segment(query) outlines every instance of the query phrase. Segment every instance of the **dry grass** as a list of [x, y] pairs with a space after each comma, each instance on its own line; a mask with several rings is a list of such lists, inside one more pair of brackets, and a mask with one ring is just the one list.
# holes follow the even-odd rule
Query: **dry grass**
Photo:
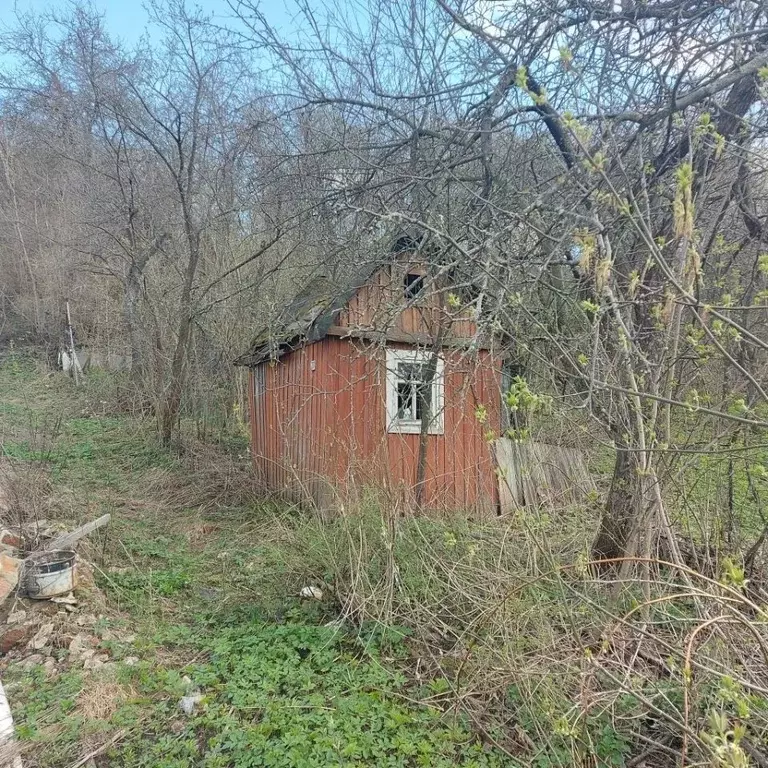
[[261, 502], [262, 496], [250, 463], [222, 452], [220, 448], [193, 441], [188, 441], [180, 458], [184, 470], [154, 468], [147, 473], [145, 489], [146, 496], [168, 508], [177, 510], [197, 508], [202, 512], [223, 507], [239, 507]]
[[[768, 619], [764, 608], [754, 603], [737, 573], [714, 579], [658, 561], [627, 568], [623, 580], [595, 580], [586, 557], [589, 532], [576, 524], [584, 511], [564, 509], [559, 515], [533, 510], [511, 520], [469, 524], [464, 520], [402, 519], [373, 512], [339, 517], [329, 525], [305, 524], [296, 529], [286, 549], [294, 554], [296, 572], [312, 573], [318, 582], [327, 574], [342, 615], [359, 626], [406, 627], [412, 632], [410, 670], [423, 680], [445, 679], [433, 702], [445, 708], [463, 711], [490, 740], [516, 756], [546, 755], [553, 765], [593, 766], [647, 753], [647, 765], [670, 766], [681, 764], [737, 766], [741, 758], [768, 761], [763, 745], [768, 741]], [[647, 572], [652, 583], [641, 584]]]
[[113, 674], [108, 670], [92, 675], [85, 679], [83, 689], [77, 698], [76, 705], [76, 711], [89, 721], [107, 722], [125, 701], [136, 695], [136, 692], [115, 681]]
[[[25, 461], [0, 458], [0, 525], [18, 533], [25, 529], [34, 535], [36, 524], [47, 518], [50, 510], [49, 499], [51, 487], [50, 472], [44, 463], [36, 461]], [[31, 541], [32, 546], [37, 542]]]

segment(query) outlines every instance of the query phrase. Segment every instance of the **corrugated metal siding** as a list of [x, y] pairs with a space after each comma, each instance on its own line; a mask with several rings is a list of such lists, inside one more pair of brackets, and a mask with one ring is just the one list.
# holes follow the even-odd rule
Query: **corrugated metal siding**
[[[267, 487], [295, 498], [310, 496], [326, 501], [331, 487], [374, 485], [389, 490], [396, 497], [409, 497], [416, 481], [419, 435], [389, 434], [386, 430], [384, 350], [347, 339], [328, 337], [282, 358], [278, 363], [262, 363], [266, 391], [256, 399], [253, 384], [260, 372], [252, 373], [251, 400], [251, 426], [254, 462]], [[428, 436], [426, 502], [431, 507], [476, 509], [488, 512], [496, 509], [498, 493], [493, 456], [484, 432], [488, 429], [500, 430], [500, 378], [498, 361], [485, 350], [467, 358], [458, 351], [445, 351], [445, 434]], [[481, 425], [474, 414], [479, 403], [488, 410], [488, 424]]]

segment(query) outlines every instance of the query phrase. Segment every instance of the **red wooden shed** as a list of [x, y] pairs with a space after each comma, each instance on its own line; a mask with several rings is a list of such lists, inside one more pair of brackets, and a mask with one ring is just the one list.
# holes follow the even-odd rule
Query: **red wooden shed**
[[327, 507], [335, 494], [354, 488], [376, 488], [409, 505], [417, 498], [425, 507], [495, 514], [498, 509], [498, 487], [491, 441], [501, 430], [501, 363], [488, 342], [480, 337], [471, 311], [451, 290], [446, 277], [402, 256], [361, 269], [340, 288], [338, 279], [314, 278], [284, 311], [281, 321], [259, 334], [248, 352], [236, 362], [249, 367], [250, 425], [254, 465], [266, 488], [293, 499], [310, 498]]

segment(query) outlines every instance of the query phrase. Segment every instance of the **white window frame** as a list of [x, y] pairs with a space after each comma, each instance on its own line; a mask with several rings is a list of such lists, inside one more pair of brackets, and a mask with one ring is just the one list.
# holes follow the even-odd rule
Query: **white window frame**
[[[425, 365], [429, 363], [432, 357], [432, 351], [414, 350], [386, 349], [386, 405], [387, 431], [391, 433], [420, 434], [422, 426], [421, 420], [407, 420], [398, 418], [397, 394], [398, 374], [398, 364], [405, 363]], [[431, 410], [433, 414], [427, 432], [429, 434], [444, 434], [444, 360], [438, 356], [432, 387]]]

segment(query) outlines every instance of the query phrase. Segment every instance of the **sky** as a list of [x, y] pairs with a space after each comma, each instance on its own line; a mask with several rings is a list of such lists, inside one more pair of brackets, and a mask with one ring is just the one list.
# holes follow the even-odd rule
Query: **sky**
[[[138, 42], [147, 20], [147, 16], [142, 0], [91, 0], [92, 4], [100, 11], [104, 13], [110, 33], [130, 46]], [[71, 4], [64, 0], [0, 0], [0, 27], [12, 22], [15, 10], [23, 12], [31, 11], [36, 13], [65, 8]], [[269, 20], [278, 27], [290, 25], [291, 16], [286, 9], [286, 0], [261, 0], [259, 4], [262, 11]], [[207, 13], [213, 13], [221, 22], [233, 15], [226, 0], [191, 0], [189, 6], [198, 6]]]

